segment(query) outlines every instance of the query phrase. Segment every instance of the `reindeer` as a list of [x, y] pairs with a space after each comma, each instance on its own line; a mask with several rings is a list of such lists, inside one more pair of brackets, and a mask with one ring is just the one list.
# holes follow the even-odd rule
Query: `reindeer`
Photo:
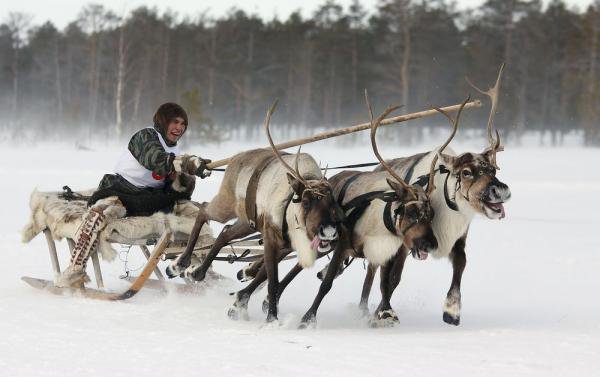
[[[433, 231], [438, 242], [438, 249], [431, 255], [435, 258], [448, 257], [452, 264], [453, 272], [451, 284], [444, 303], [443, 322], [458, 326], [460, 322], [461, 296], [460, 288], [462, 275], [466, 264], [465, 246], [470, 223], [476, 214], [480, 214], [490, 219], [501, 219], [505, 217], [504, 203], [511, 198], [510, 188], [496, 177], [496, 172], [499, 168], [496, 162], [496, 152], [504, 150], [501, 145], [499, 132], [495, 130], [496, 138], [492, 134], [494, 116], [497, 106], [500, 81], [504, 65], [500, 69], [494, 86], [487, 91], [480, 90], [467, 79], [470, 85], [480, 93], [489, 97], [491, 102], [491, 110], [488, 118], [487, 131], [489, 146], [481, 153], [464, 153], [457, 156], [452, 152], [444, 153], [442, 149], [390, 161], [389, 165], [408, 182], [424, 182], [423, 177], [433, 170], [436, 174], [433, 183], [441, 189], [434, 189], [430, 195], [431, 205], [436, 215], [432, 222]], [[388, 277], [382, 274], [381, 286], [386, 285], [389, 296], [399, 284], [407, 252], [405, 243], [396, 255], [381, 270], [389, 269]], [[368, 297], [377, 266], [370, 266], [363, 285], [360, 307], [367, 310]], [[460, 117], [460, 111], [454, 119], [444, 112], [438, 109], [443, 114], [453, 123], [455, 131]], [[383, 297], [380, 307], [387, 305]], [[382, 165], [375, 170], [388, 169]]]
[[[315, 321], [316, 313], [321, 301], [331, 288], [333, 279], [341, 267], [343, 259], [351, 257], [365, 257], [373, 264], [384, 265], [398, 250], [403, 243], [415, 254], [424, 257], [438, 246], [430, 226], [433, 213], [426, 193], [421, 186], [409, 186], [389, 167], [386, 172], [343, 171], [329, 179], [339, 203], [347, 214], [344, 224], [349, 238], [341, 240], [332, 257], [329, 267], [325, 273], [321, 286], [312, 306], [303, 317], [301, 327], [305, 327]], [[383, 166], [387, 166], [379, 153], [376, 143], [376, 133], [380, 123], [394, 108], [389, 108], [375, 120], [365, 92], [371, 123], [371, 140], [373, 151]], [[249, 294], [265, 279], [257, 276], [248, 287], [237, 293], [233, 309], [247, 306]], [[278, 300], [285, 288], [304, 267], [297, 263], [281, 282], [277, 296]], [[381, 317], [387, 316], [391, 307], [381, 309]], [[263, 310], [269, 307], [271, 296], [263, 304]]]
[[[265, 126], [271, 149], [258, 149], [240, 153], [233, 157], [226, 170], [218, 193], [209, 203], [204, 205], [196, 220], [195, 226], [185, 251], [168, 268], [170, 277], [179, 274], [190, 264], [191, 253], [197, 237], [196, 229], [200, 229], [207, 220], [215, 220], [223, 223], [236, 218], [234, 225], [224, 227], [202, 264], [185, 271], [186, 276], [197, 281], [203, 280], [209, 266], [222, 247], [234, 239], [241, 238], [258, 231], [262, 234], [264, 243], [264, 265], [261, 272], [266, 275], [272, 304], [268, 310], [267, 322], [277, 320], [277, 302], [275, 298], [278, 283], [277, 264], [280, 251], [291, 248], [296, 250], [300, 264], [306, 267], [313, 265], [318, 252], [323, 253], [329, 252], [335, 247], [338, 237], [339, 208], [333, 198], [331, 186], [322, 175], [320, 167], [310, 155], [298, 152], [295, 156], [287, 154], [281, 155], [274, 146], [269, 130], [270, 119], [276, 107], [276, 102], [269, 110], [265, 118]], [[289, 164], [294, 158], [295, 170]]]

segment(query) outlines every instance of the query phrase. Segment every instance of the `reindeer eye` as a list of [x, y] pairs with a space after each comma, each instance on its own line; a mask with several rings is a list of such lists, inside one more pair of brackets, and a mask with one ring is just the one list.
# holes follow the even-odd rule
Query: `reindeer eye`
[[304, 209], [305, 210], [311, 209], [310, 208], [310, 200], [306, 199], [308, 198], [303, 198], [302, 201], [302, 205]]
[[472, 174], [470, 170], [468, 169], [464, 169], [462, 172], [462, 176], [467, 178], [472, 176]]

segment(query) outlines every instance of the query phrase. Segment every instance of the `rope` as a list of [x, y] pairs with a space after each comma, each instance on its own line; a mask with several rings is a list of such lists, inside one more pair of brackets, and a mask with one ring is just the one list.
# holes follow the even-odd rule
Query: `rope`
[[[364, 163], [345, 165], [333, 167], [328, 167], [322, 168], [320, 169], [324, 171], [327, 170], [334, 170], [343, 169], [354, 168], [369, 167], [379, 165], [379, 162], [371, 162], [369, 163]], [[227, 169], [221, 168], [217, 168], [209, 170], [213, 171], [223, 172]]]
[[[121, 245], [124, 249], [119, 251], [118, 256], [119, 256], [119, 260], [123, 262], [123, 264], [124, 274], [120, 275], [119, 278], [121, 279], [125, 279], [129, 277], [131, 272], [134, 272], [140, 270], [143, 266], [144, 268], [145, 263], [134, 269], [130, 269], [128, 265], [129, 261], [128, 260], [129, 253], [131, 249], [132, 245]], [[122, 255], [124, 254], [126, 255], [123, 259]]]

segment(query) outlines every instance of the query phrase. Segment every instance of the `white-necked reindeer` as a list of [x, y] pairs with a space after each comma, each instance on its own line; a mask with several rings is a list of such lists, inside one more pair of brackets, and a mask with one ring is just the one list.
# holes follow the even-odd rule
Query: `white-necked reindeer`
[[[201, 265], [185, 272], [187, 276], [198, 281], [203, 279], [208, 268], [222, 247], [234, 239], [241, 238], [258, 231], [262, 234], [264, 243], [264, 264], [259, 274], [267, 277], [269, 297], [274, 297], [268, 309], [267, 321], [277, 320], [277, 302], [274, 298], [278, 289], [278, 263], [282, 251], [291, 248], [296, 251], [300, 263], [307, 267], [313, 265], [318, 252], [329, 252], [334, 248], [338, 238], [339, 207], [333, 198], [331, 186], [322, 174], [320, 167], [310, 155], [302, 153], [281, 155], [274, 146], [269, 131], [270, 118], [275, 108], [275, 103], [266, 114], [265, 126], [272, 149], [260, 149], [239, 153], [231, 159], [225, 172], [218, 194], [208, 203], [204, 205], [196, 221], [195, 228], [199, 223], [198, 230], [207, 220], [215, 220], [223, 223], [233, 219], [238, 218], [234, 224], [223, 229]], [[190, 263], [191, 253], [197, 234], [193, 233], [186, 249], [169, 267], [170, 275], [180, 274]], [[295, 170], [289, 165], [293, 160], [295, 164]]]
[[[470, 223], [476, 214], [480, 214], [490, 219], [501, 219], [505, 217], [504, 203], [510, 199], [511, 194], [507, 185], [497, 179], [496, 172], [499, 168], [496, 163], [496, 153], [503, 150], [498, 132], [493, 136], [493, 120], [497, 105], [500, 81], [504, 66], [502, 64], [495, 85], [487, 91], [482, 91], [469, 82], [477, 91], [489, 97], [491, 101], [491, 109], [488, 120], [487, 129], [489, 145], [482, 153], [473, 153], [469, 152], [458, 155], [452, 153], [443, 153], [437, 150], [408, 157], [389, 161], [390, 166], [409, 182], [419, 181], [418, 177], [428, 174], [434, 165], [436, 173], [434, 182], [436, 189], [430, 194], [430, 202], [436, 214], [432, 222], [433, 230], [438, 242], [438, 249], [431, 255], [436, 258], [448, 257], [452, 263], [453, 271], [452, 281], [444, 304], [443, 321], [457, 326], [460, 322], [461, 296], [460, 288], [462, 275], [466, 264], [465, 244]], [[399, 283], [407, 252], [404, 245], [401, 251], [387, 263], [391, 276], [381, 282], [391, 294]], [[366, 309], [368, 296], [376, 267], [371, 265], [362, 290], [361, 307]], [[455, 119], [444, 113], [456, 127], [459, 120], [459, 113]], [[378, 166], [377, 170], [384, 169]]]

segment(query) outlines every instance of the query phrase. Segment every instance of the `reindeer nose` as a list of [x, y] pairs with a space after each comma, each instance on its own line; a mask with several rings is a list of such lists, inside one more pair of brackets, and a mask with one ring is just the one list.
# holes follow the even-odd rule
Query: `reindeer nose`
[[319, 237], [323, 240], [332, 240], [337, 239], [338, 236], [336, 227], [331, 225], [320, 225], [319, 228]]
[[488, 186], [486, 194], [487, 198], [491, 201], [496, 202], [504, 202], [511, 198], [511, 194], [510, 190], [508, 186], [500, 182], [496, 182], [498, 183]]

